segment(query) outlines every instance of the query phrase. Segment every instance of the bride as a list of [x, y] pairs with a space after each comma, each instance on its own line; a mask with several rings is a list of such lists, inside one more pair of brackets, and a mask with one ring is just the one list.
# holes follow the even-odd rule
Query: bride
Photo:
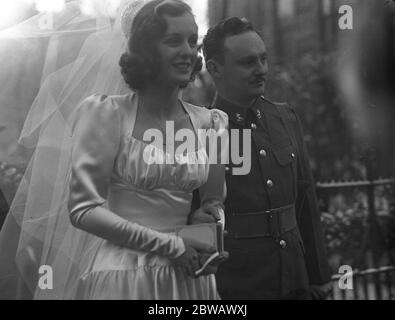
[[[0, 298], [69, 299], [218, 299], [214, 273], [207, 272], [197, 278], [194, 272], [201, 267], [202, 258], [216, 249], [188, 241], [175, 234], [175, 227], [188, 224], [193, 191], [199, 189], [201, 201], [200, 212], [218, 215], [222, 211], [225, 194], [223, 165], [209, 164], [209, 152], [197, 134], [199, 129], [214, 129], [220, 134], [226, 130], [227, 116], [219, 110], [209, 110], [191, 105], [179, 99], [179, 91], [189, 83], [201, 66], [197, 53], [197, 26], [190, 7], [180, 0], [153, 0], [149, 1], [128, 1], [122, 7], [119, 20], [102, 27], [95, 26], [95, 31], [87, 37], [77, 57], [70, 62], [70, 52], [65, 53], [65, 60], [59, 59], [62, 54], [60, 46], [55, 51], [58, 56], [51, 71], [42, 83], [21, 135], [21, 142], [36, 148], [0, 235]], [[195, 133], [195, 150], [189, 151], [185, 158], [197, 160], [162, 164], [145, 162], [146, 152], [152, 148], [163, 153], [182, 145], [167, 135], [166, 126], [170, 122], [176, 131], [185, 129]], [[166, 136], [162, 145], [151, 145], [145, 138], [145, 132], [154, 129]], [[71, 2], [68, 13], [75, 14], [76, 2]], [[117, 68], [115, 54], [126, 51], [121, 57]], [[74, 15], [74, 22], [82, 23], [80, 17]], [[49, 50], [46, 63], [53, 60]], [[218, 261], [227, 259], [224, 252]], [[122, 33], [127, 41], [122, 41]]]

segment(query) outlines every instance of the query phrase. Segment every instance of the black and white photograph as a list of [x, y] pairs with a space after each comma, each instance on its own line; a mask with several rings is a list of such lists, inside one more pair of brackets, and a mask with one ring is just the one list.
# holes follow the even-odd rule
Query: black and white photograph
[[[181, 317], [210, 315], [247, 317], [251, 300], [395, 300], [395, 1], [381, 0], [0, 0], [0, 300], [110, 300], [163, 301], [144, 305], [143, 315]], [[176, 308], [172, 301], [194, 301]]]

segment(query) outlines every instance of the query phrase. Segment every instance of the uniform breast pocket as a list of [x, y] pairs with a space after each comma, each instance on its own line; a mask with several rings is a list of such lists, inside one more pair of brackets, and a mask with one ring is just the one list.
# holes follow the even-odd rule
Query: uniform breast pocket
[[297, 156], [296, 151], [292, 145], [279, 149], [273, 151], [273, 152], [277, 161], [280, 165], [281, 166], [287, 166], [294, 162], [295, 161]]

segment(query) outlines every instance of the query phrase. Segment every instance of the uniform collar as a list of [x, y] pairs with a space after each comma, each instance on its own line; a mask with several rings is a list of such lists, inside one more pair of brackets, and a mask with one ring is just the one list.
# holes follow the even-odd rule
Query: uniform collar
[[237, 105], [227, 100], [219, 95], [218, 94], [215, 100], [213, 106], [227, 113], [229, 117], [229, 120], [241, 126], [245, 126], [245, 120], [247, 116], [247, 113], [252, 112], [256, 118], [260, 119], [263, 115], [263, 103], [265, 99], [263, 96], [258, 98], [253, 102], [251, 106], [247, 108], [242, 106]]

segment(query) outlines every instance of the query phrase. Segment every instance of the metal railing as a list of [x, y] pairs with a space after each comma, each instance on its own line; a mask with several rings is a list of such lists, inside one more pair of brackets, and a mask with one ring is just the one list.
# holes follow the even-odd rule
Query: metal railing
[[373, 187], [381, 185], [384, 185], [395, 184], [395, 178], [379, 178], [371, 181], [367, 180], [358, 180], [344, 181], [336, 182], [338, 181], [324, 182], [318, 182], [315, 186], [319, 189], [333, 189], [346, 188], [367, 187]]
[[395, 300], [395, 266], [388, 266], [386, 267], [368, 269], [363, 271], [354, 270], [352, 274], [351, 288], [342, 288], [341, 284], [342, 278], [348, 275], [336, 275], [332, 276], [333, 291], [331, 299], [336, 300]]
[[[395, 180], [394, 176], [389, 178], [384, 178], [348, 181], [342, 181], [338, 182], [334, 181], [328, 182], [318, 182], [316, 185], [318, 194], [321, 199], [329, 196], [328, 195], [327, 190], [331, 191], [336, 190], [341, 191], [342, 189], [357, 188], [365, 190], [367, 197], [368, 212], [367, 221], [367, 228], [364, 237], [361, 241], [360, 253], [360, 257], [357, 257], [357, 260], [361, 260], [361, 255], [369, 249], [373, 250], [382, 249], [387, 252], [389, 249], [387, 244], [383, 237], [380, 225], [378, 221], [377, 210], [375, 204], [375, 191], [376, 187], [387, 185], [395, 185]], [[378, 259], [373, 251], [374, 255], [373, 259], [375, 263]]]
[[[391, 266], [376, 268], [380, 265], [380, 252], [385, 252], [390, 253], [391, 249], [389, 245], [384, 238], [378, 219], [376, 205], [375, 207], [376, 188], [381, 186], [390, 185], [395, 185], [395, 177], [381, 178], [375, 176], [374, 168], [375, 154], [374, 149], [367, 149], [363, 158], [366, 169], [366, 180], [360, 180], [318, 182], [316, 185], [318, 194], [323, 198], [328, 197], [328, 192], [339, 191], [352, 188], [364, 190], [366, 192], [368, 209], [367, 224], [358, 254], [354, 259], [355, 267], [360, 267], [363, 263], [364, 256], [369, 250], [372, 255], [371, 268], [363, 271], [355, 270], [352, 275], [353, 289], [340, 289], [339, 281], [343, 275], [335, 275], [332, 277], [333, 287], [333, 299], [346, 300], [374, 299], [375, 300], [390, 300], [395, 299], [395, 287], [394, 283], [395, 277], [395, 264], [391, 255], [388, 255]], [[369, 268], [370, 264], [365, 267]]]

